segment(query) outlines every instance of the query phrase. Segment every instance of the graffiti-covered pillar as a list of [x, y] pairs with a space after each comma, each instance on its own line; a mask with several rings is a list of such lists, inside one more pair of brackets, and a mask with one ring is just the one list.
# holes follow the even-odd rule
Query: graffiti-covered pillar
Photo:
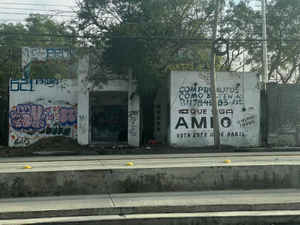
[[87, 55], [78, 59], [78, 108], [77, 119], [78, 123], [77, 132], [77, 140], [79, 144], [84, 145], [88, 145], [89, 143], [89, 89], [86, 80], [87, 74], [88, 76], [89, 66], [89, 56]]
[[128, 145], [138, 147], [140, 143], [140, 97], [137, 95], [132, 96], [135, 91], [136, 87], [132, 75], [132, 70], [133, 69], [129, 68], [129, 80], [128, 97], [129, 101], [128, 102]]

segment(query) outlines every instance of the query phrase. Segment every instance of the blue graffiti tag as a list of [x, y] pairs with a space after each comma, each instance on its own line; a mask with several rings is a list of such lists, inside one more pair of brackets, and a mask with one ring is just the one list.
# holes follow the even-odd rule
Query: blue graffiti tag
[[47, 122], [46, 122], [48, 110], [47, 112], [42, 105], [28, 104], [18, 104], [16, 108], [12, 109], [9, 114], [10, 119], [11, 121], [11, 125], [15, 130], [19, 130], [23, 129], [27, 130], [31, 129], [38, 130], [44, 129], [46, 126]]
[[31, 78], [30, 80], [26, 79], [11, 79], [10, 82], [10, 91], [36, 91], [33, 88], [33, 81]]

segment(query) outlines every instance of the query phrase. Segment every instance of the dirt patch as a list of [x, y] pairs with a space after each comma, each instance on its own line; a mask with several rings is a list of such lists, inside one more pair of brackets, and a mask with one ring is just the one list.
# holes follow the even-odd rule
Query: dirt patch
[[53, 155], [95, 155], [100, 154], [100, 155], [123, 154], [174, 154], [197, 153], [227, 152], [232, 152], [233, 148], [229, 146], [223, 146], [222, 150], [217, 150], [213, 147], [202, 147], [180, 148], [173, 147], [168, 145], [160, 144], [149, 144], [145, 146], [141, 146], [137, 148], [129, 146], [125, 144], [114, 144], [104, 145], [102, 144], [82, 146], [77, 143], [77, 140], [72, 139], [61, 136], [45, 138], [29, 146], [25, 147], [0, 147], [0, 157], [18, 157], [22, 156]]
[[52, 150], [61, 151], [79, 151], [84, 146], [79, 145], [77, 141], [77, 140], [61, 136], [57, 136], [57, 137], [44, 138], [31, 145], [25, 148], [30, 150], [28, 151], [45, 151], [49, 150], [54, 151]]
[[82, 146], [77, 143], [77, 140], [60, 136], [56, 137], [54, 137], [46, 138], [42, 139], [31, 145], [26, 147], [4, 147], [0, 148], [0, 155], [1, 157], [8, 156], [28, 156], [37, 155], [34, 153], [39, 152], [68, 152], [71, 154], [80, 154], [81, 151], [85, 151], [90, 147], [86, 146]]

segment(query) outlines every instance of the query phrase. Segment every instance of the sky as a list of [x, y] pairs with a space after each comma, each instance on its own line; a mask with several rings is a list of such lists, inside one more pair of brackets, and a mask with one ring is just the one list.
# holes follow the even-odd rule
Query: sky
[[[29, 16], [30, 13], [50, 14], [52, 15], [57, 13], [57, 11], [62, 11], [52, 19], [58, 22], [69, 21], [76, 15], [73, 13], [73, 9], [76, 9], [76, 0], [0, 0], [0, 23], [16, 23], [20, 22], [21, 23], [25, 23], [24, 19]], [[256, 0], [251, 0], [251, 4], [254, 9], [260, 10], [261, 4]], [[235, 0], [236, 4], [237, 3], [244, 0]], [[250, 68], [246, 68], [247, 71]]]
[[[0, 23], [3, 22], [13, 23], [22, 22], [24, 23], [24, 19], [31, 13], [45, 13], [54, 14], [56, 10], [65, 11], [58, 16], [54, 17], [54, 19], [59, 22], [68, 21], [74, 14], [71, 12], [73, 8], [77, 6], [75, 0], [0, 0]], [[255, 0], [251, 0], [251, 4], [255, 9], [260, 10], [260, 3]], [[243, 0], [235, 0], [236, 3]], [[41, 4], [39, 5], [27, 5], [29, 4]]]
[[[76, 7], [76, 3], [75, 0], [0, 0], [0, 22], [6, 22], [11, 23], [24, 22], [24, 19], [31, 13], [51, 14], [52, 15], [58, 11], [62, 11], [58, 15], [54, 17], [54, 20], [61, 22], [70, 20], [74, 13], [72, 13], [72, 8]], [[38, 4], [40, 5], [33, 5]]]

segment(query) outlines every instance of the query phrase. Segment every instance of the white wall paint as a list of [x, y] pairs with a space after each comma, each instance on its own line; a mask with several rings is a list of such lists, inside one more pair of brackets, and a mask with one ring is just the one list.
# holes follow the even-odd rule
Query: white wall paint
[[69, 59], [75, 54], [76, 50], [74, 49], [71, 50], [67, 49], [51, 47], [44, 48], [40, 47], [23, 47], [22, 50], [22, 60], [23, 78], [28, 78], [26, 79], [32, 78], [30, 74], [30, 71], [33, 63], [37, 63], [39, 64], [42, 62], [51, 61], [51, 63], [55, 63], [62, 64], [67, 63], [68, 77], [62, 77], [62, 75], [58, 73], [54, 77], [60, 79], [63, 78], [70, 78], [74, 79], [76, 78], [77, 68], [77, 64], [76, 62], [72, 63], [67, 62], [68, 58]]
[[[170, 84], [170, 144], [177, 146], [209, 146], [213, 145], [214, 141], [213, 135], [212, 114], [209, 73], [205, 72], [181, 71], [174, 71], [171, 73]], [[217, 76], [218, 96], [221, 144], [242, 147], [259, 146], [260, 116], [260, 99], [259, 80], [255, 73], [245, 73], [243, 78], [243, 73], [218, 72]]]
[[43, 138], [62, 135], [73, 138], [77, 138], [77, 84], [76, 80], [66, 79], [33, 79], [29, 80], [25, 79], [10, 79], [10, 101], [9, 124], [9, 147], [20, 147], [29, 145]]
[[[89, 120], [90, 122], [89, 107], [89, 96], [90, 92], [100, 92], [102, 91], [106, 93], [109, 92], [125, 92], [123, 97], [128, 96], [128, 144], [134, 146], [139, 146], [140, 138], [140, 100], [139, 96], [135, 96], [131, 101], [130, 98], [131, 94], [135, 91], [135, 86], [132, 79], [132, 73], [131, 69], [126, 79], [118, 79], [113, 75], [107, 75], [108, 80], [107, 84], [104, 84], [96, 87], [91, 83], [86, 80], [89, 73], [89, 56], [79, 58], [78, 63], [78, 143], [86, 146], [89, 142], [91, 134]], [[81, 120], [81, 118], [86, 118], [88, 119]]]
[[136, 85], [134, 85], [134, 81], [132, 75], [132, 69], [129, 69], [129, 80], [128, 101], [128, 144], [132, 146], [138, 147], [140, 144], [140, 97], [136, 94], [131, 100], [130, 98], [132, 94], [136, 89]]
[[69, 59], [74, 53], [75, 55], [75, 50], [66, 50], [61, 48], [49, 47], [45, 48], [41, 47], [23, 47], [22, 50], [22, 67], [27, 65], [29, 64], [31, 60], [42, 61], [46, 61], [46, 60], [51, 58], [54, 59]]
[[[77, 80], [55, 79], [38, 79], [34, 80], [26, 79], [11, 79], [10, 84], [10, 129], [9, 146], [27, 146], [45, 137], [60, 135], [65, 135], [73, 138], [77, 138], [78, 143], [84, 145], [89, 144], [90, 136], [90, 111], [89, 96], [90, 92], [98, 91], [102, 92], [124, 92], [124, 98], [128, 99], [135, 90], [132, 78], [132, 71], [129, 78], [124, 79], [124, 76], [111, 75], [107, 75], [108, 79], [107, 83], [96, 87], [86, 79], [90, 70], [89, 56], [88, 55], [78, 59]], [[30, 62], [35, 61], [45, 61], [50, 58], [57, 59], [68, 59], [75, 51], [68, 51], [58, 48], [38, 48], [24, 47], [22, 51], [22, 66], [25, 68], [30, 68]], [[128, 119], [130, 122], [128, 144], [134, 146], [139, 146], [140, 136], [140, 121], [139, 117], [140, 109], [140, 100], [139, 96], [135, 96], [132, 100], [128, 100]]]
[[89, 56], [85, 56], [78, 59], [78, 88], [77, 92], [78, 104], [78, 133], [77, 140], [79, 144], [83, 145], [87, 145], [89, 144], [90, 136], [89, 115], [89, 90], [87, 86], [84, 84], [86, 84], [85, 80], [89, 70]]

